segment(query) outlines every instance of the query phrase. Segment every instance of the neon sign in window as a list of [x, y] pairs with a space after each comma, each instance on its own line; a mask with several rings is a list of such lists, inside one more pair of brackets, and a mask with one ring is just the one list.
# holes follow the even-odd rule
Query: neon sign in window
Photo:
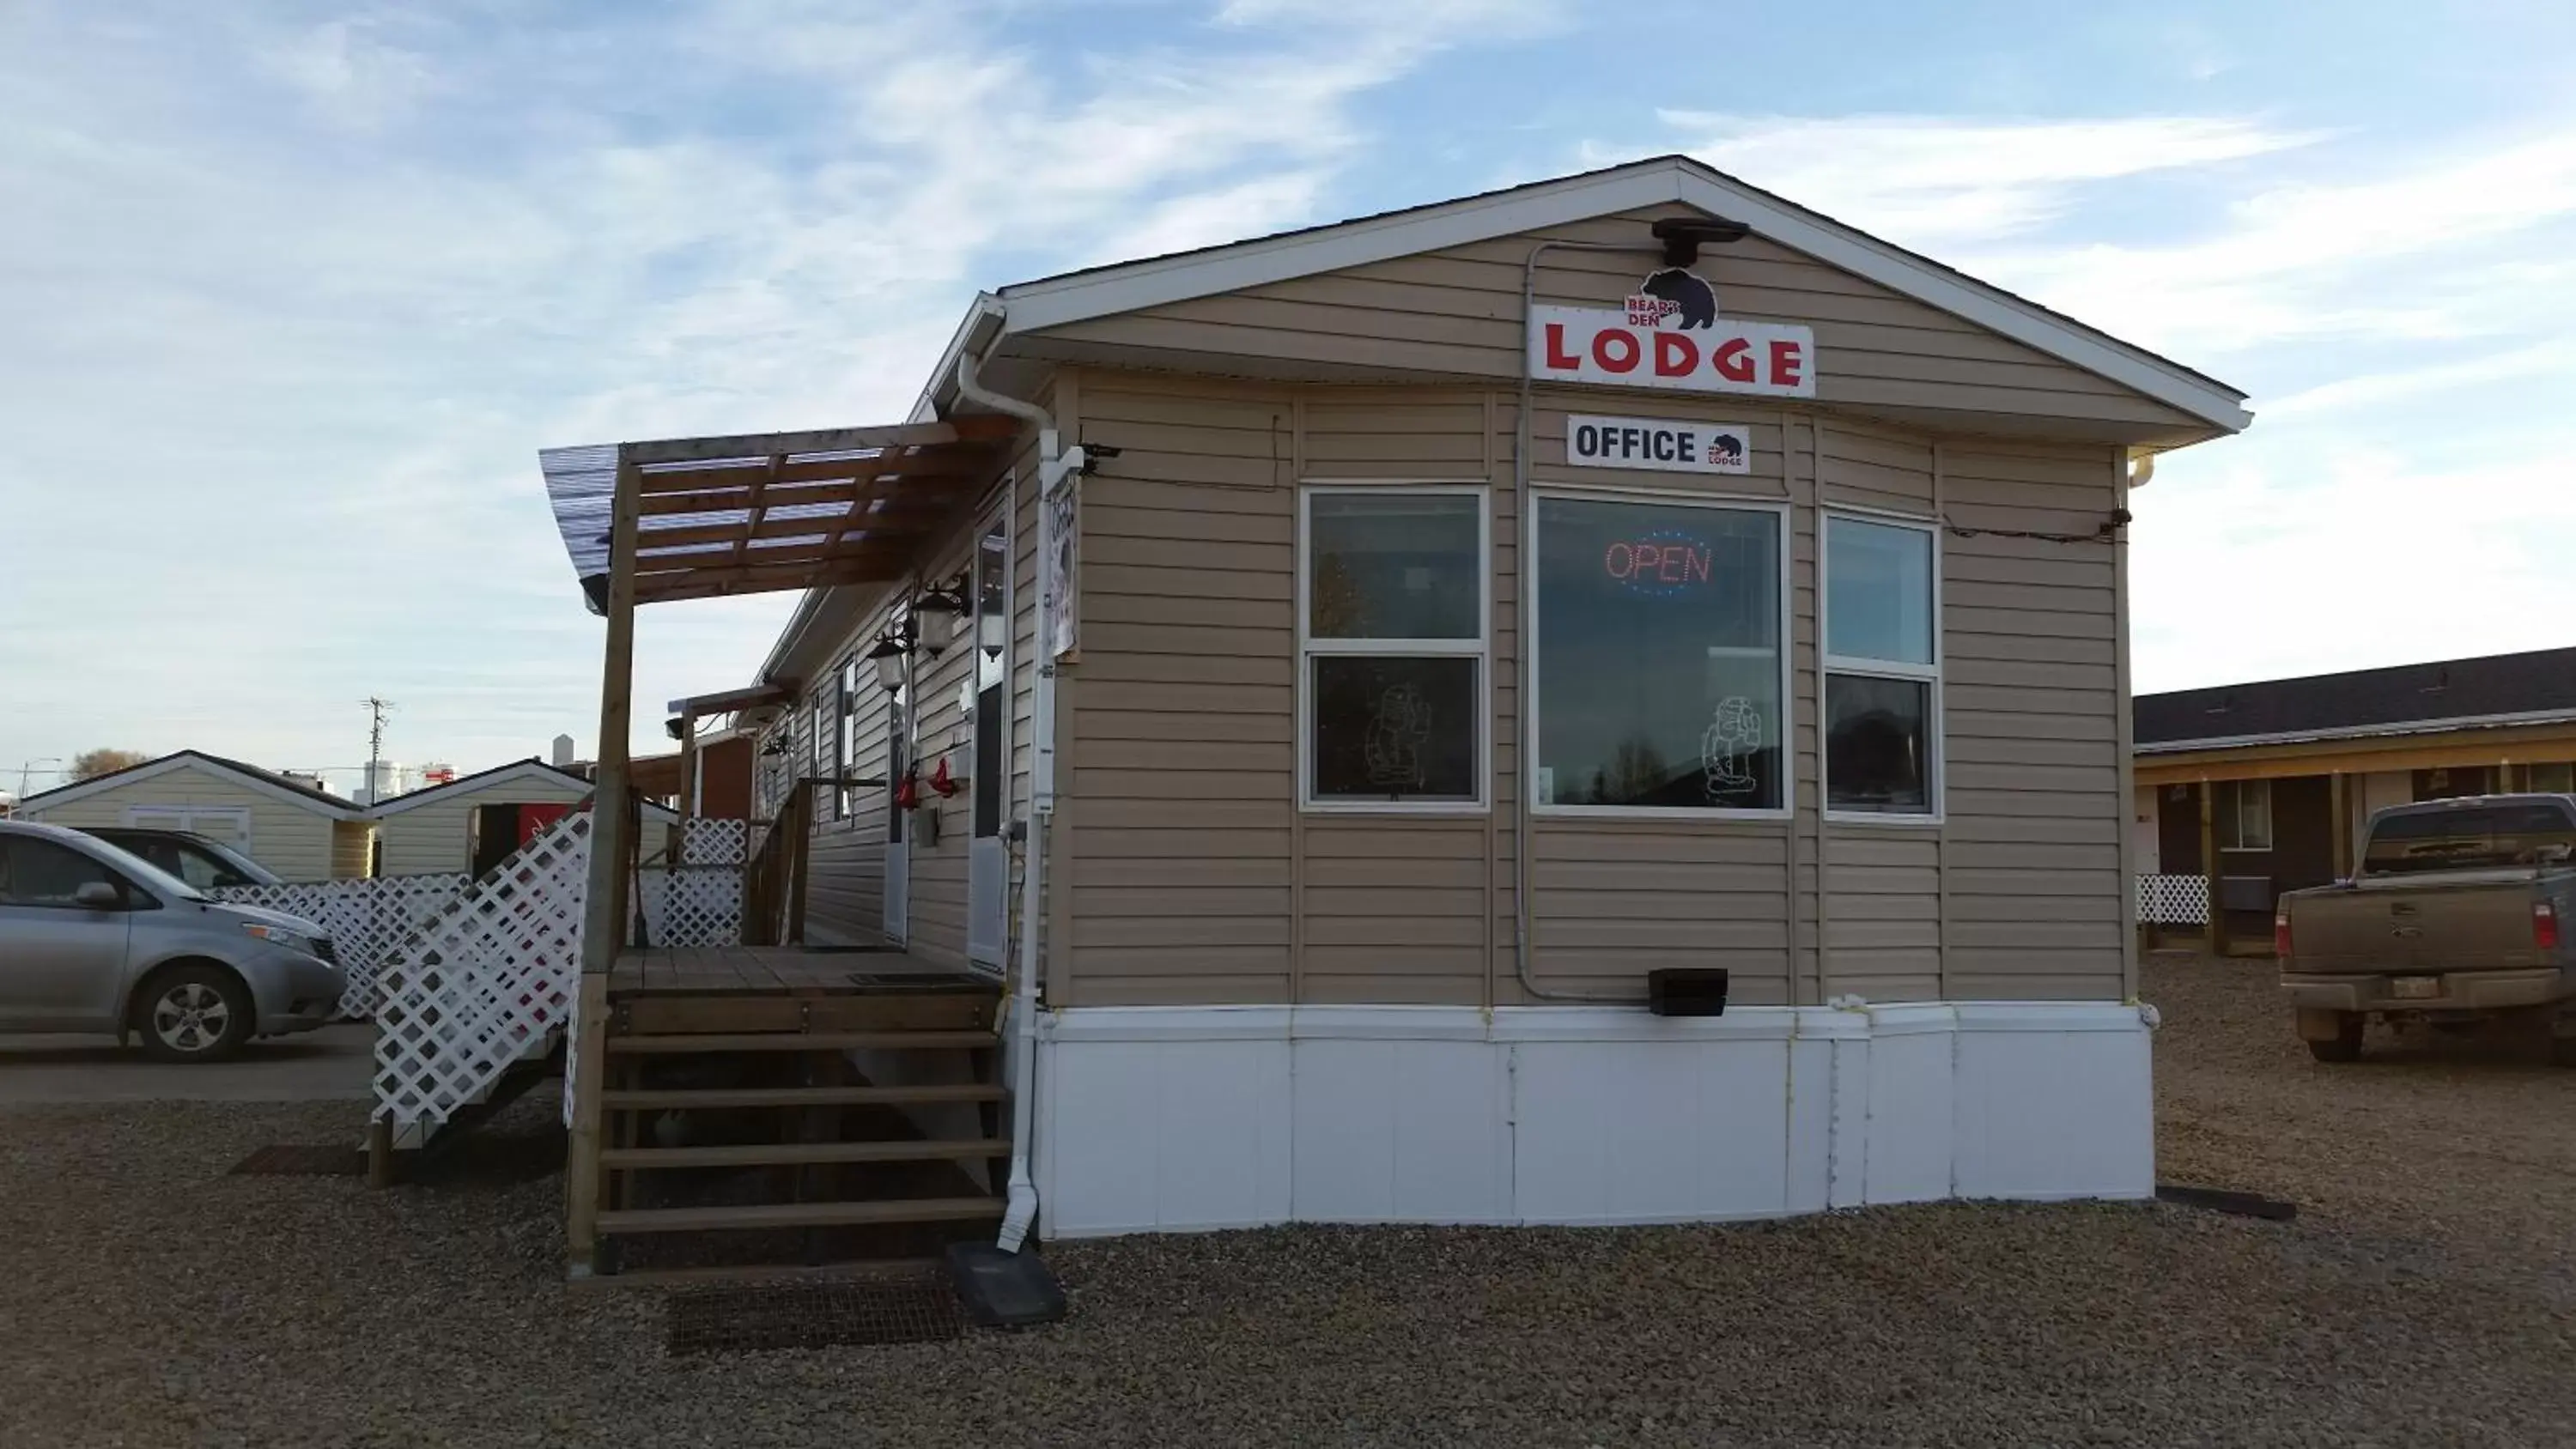
[[1612, 540], [1603, 551], [1604, 573], [1632, 591], [1656, 597], [1670, 597], [1712, 580], [1714, 550], [1707, 539], [1675, 529], [1660, 528], [1647, 531], [1635, 539]]

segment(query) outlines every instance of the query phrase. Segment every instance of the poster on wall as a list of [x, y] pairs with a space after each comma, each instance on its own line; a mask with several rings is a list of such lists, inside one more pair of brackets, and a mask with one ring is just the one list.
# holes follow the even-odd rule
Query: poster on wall
[[1532, 379], [1690, 392], [1814, 397], [1816, 357], [1812, 330], [1800, 325], [1732, 321], [1719, 315], [1715, 288], [1686, 268], [1670, 267], [1651, 273], [1619, 309], [1540, 305], [1529, 309], [1526, 368]]
[[1050, 660], [1073, 660], [1079, 650], [1079, 617], [1078, 613], [1079, 473], [1069, 473], [1043, 498], [1041, 608], [1047, 633], [1046, 652]]
[[1571, 415], [1566, 420], [1566, 460], [1568, 465], [1734, 475], [1750, 474], [1752, 445], [1747, 425], [1662, 419]]

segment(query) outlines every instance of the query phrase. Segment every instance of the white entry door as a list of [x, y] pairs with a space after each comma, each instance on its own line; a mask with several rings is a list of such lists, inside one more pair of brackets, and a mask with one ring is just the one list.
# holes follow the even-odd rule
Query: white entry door
[[893, 943], [902, 943], [908, 935], [908, 893], [909, 859], [907, 812], [899, 805], [897, 793], [914, 759], [912, 728], [911, 688], [909, 683], [894, 692], [889, 703], [887, 767], [886, 771], [887, 815], [882, 933]]
[[968, 861], [968, 956], [971, 963], [1001, 968], [1006, 951], [1009, 859], [1005, 830], [1010, 769], [1010, 635], [1012, 626], [1010, 520], [1007, 488], [1005, 501], [979, 537], [974, 564], [974, 699], [972, 709], [971, 822]]

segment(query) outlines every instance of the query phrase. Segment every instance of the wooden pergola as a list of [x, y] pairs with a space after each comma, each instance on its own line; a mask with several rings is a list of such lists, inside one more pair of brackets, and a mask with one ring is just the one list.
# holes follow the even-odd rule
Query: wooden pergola
[[[634, 617], [639, 604], [896, 582], [907, 575], [971, 505], [1021, 425], [1011, 417], [977, 416], [922, 423], [547, 449], [539, 455], [557, 524], [590, 607], [607, 621], [578, 1012], [578, 1060], [596, 1065], [602, 1058], [609, 974], [626, 944], [627, 889], [637, 835], [630, 775]], [[569, 1175], [573, 1232], [586, 1237], [596, 1211], [600, 1070], [578, 1074]], [[681, 702], [684, 719], [715, 711], [717, 696]], [[573, 1244], [577, 1261], [590, 1250], [585, 1242]]]

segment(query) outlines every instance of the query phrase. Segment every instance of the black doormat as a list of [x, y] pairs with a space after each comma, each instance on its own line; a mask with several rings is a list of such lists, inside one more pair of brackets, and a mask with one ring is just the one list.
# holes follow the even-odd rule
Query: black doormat
[[228, 1170], [230, 1175], [326, 1176], [363, 1176], [367, 1169], [367, 1154], [363, 1149], [350, 1147], [302, 1145], [271, 1145], [257, 1150]]
[[925, 1281], [787, 1283], [701, 1290], [673, 1295], [668, 1301], [666, 1351], [673, 1355], [948, 1341], [962, 1337], [964, 1324], [953, 1292], [944, 1277]]

